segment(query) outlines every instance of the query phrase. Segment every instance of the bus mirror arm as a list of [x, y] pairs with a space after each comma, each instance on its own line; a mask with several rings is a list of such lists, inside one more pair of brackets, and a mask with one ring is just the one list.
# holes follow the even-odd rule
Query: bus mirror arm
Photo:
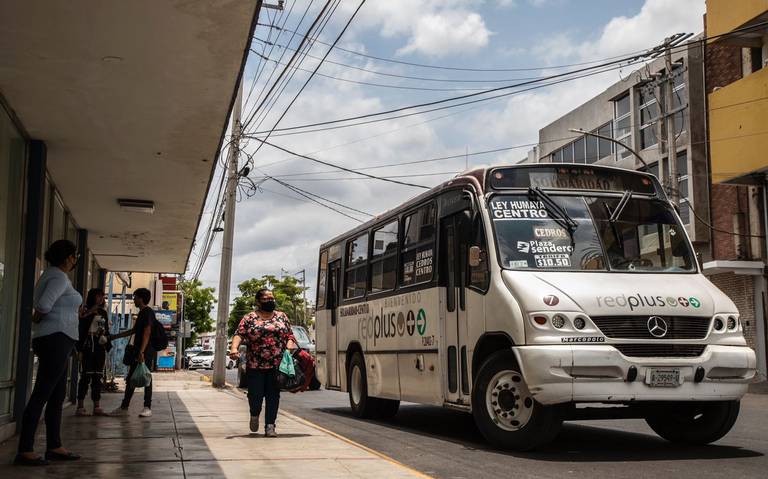
[[469, 256], [468, 260], [469, 266], [475, 268], [480, 266], [483, 260], [483, 253], [482, 249], [478, 246], [471, 246], [469, 249]]

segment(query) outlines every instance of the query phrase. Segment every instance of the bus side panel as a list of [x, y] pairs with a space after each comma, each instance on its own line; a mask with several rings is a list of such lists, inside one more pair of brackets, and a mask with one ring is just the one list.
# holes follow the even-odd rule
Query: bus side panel
[[443, 405], [442, 372], [440, 357], [437, 352], [421, 354], [415, 353], [398, 353], [398, 365], [400, 372], [401, 399], [407, 401], [435, 405]]
[[365, 357], [367, 371], [368, 389], [368, 395], [375, 397], [398, 400], [401, 398], [400, 391], [400, 386], [398, 360], [398, 355], [394, 353], [378, 354], [369, 352]]

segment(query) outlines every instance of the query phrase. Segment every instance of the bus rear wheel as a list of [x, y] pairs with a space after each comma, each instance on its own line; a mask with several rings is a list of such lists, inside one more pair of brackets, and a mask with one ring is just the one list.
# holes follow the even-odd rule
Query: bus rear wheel
[[505, 350], [496, 353], [486, 360], [479, 370], [472, 397], [473, 413], [476, 425], [488, 442], [494, 446], [502, 449], [523, 451], [537, 448], [553, 440], [559, 432], [562, 425], [562, 418], [557, 408], [553, 406], [545, 406], [539, 403], [532, 397], [512, 351]]
[[354, 353], [351, 359], [348, 374], [348, 384], [350, 405], [354, 415], [360, 418], [371, 419], [369, 418], [388, 419], [396, 415], [399, 409], [400, 401], [396, 400], [377, 398], [368, 396], [366, 369], [364, 359], [361, 353]]
[[726, 435], [736, 422], [740, 409], [740, 401], [718, 401], [716, 402], [691, 402], [675, 404], [649, 414], [646, 418], [647, 424], [661, 437], [671, 442], [698, 445], [704, 445], [717, 441]]

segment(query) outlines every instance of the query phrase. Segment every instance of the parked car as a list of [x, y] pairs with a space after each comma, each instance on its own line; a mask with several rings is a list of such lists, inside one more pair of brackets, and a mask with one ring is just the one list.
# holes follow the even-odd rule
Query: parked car
[[213, 369], [214, 361], [214, 351], [210, 350], [206, 350], [198, 353], [190, 358], [189, 368], [190, 370], [199, 369]]
[[203, 351], [203, 347], [196, 346], [188, 348], [184, 351], [183, 362], [183, 367], [188, 368], [190, 363], [190, 359], [194, 356], [198, 354], [199, 352]]
[[309, 336], [308, 331], [304, 327], [300, 326], [292, 326], [292, 330], [300, 348], [305, 350], [313, 356], [315, 355], [316, 345], [312, 341]]

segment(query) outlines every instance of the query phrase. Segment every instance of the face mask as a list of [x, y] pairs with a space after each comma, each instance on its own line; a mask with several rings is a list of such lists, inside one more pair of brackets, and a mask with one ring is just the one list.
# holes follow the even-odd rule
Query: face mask
[[260, 309], [267, 312], [273, 312], [276, 308], [276, 302], [273, 300], [268, 300], [261, 303]]

